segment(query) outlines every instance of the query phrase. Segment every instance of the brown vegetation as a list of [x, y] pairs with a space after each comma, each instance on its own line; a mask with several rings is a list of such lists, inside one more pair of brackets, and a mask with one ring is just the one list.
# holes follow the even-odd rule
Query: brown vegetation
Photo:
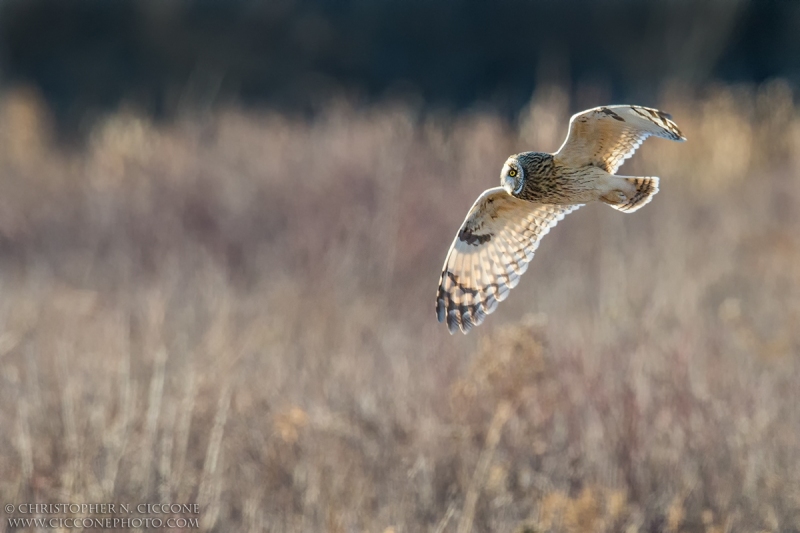
[[69, 151], [49, 141], [47, 112], [23, 89], [0, 97], [0, 498], [4, 502], [199, 502], [203, 527], [217, 531], [392, 531], [669, 532], [796, 531], [800, 528], [800, 201], [800, 113], [787, 86], [776, 81], [761, 87], [714, 88], [699, 97], [677, 88], [665, 90], [659, 106], [672, 113], [690, 142], [648, 141], [622, 173], [661, 176], [661, 193], [643, 211], [627, 216], [601, 205], [589, 205], [568, 217], [546, 238], [523, 281], [484, 325], [468, 336], [450, 336], [432, 312], [435, 285], [448, 244], [475, 196], [494, 184], [506, 155], [526, 149], [554, 150], [565, 133], [569, 104], [558, 90], [541, 90], [516, 125], [480, 112], [450, 118], [391, 104], [360, 111], [341, 102], [311, 121], [233, 109], [159, 125], [122, 110], [95, 128], [84, 151]]

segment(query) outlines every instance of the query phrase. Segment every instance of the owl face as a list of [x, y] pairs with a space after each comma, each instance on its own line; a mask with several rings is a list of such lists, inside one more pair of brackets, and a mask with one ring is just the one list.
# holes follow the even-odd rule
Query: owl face
[[517, 156], [511, 156], [506, 162], [503, 167], [501, 174], [501, 186], [511, 195], [517, 194], [522, 190], [524, 181], [524, 171], [522, 166], [516, 157]]

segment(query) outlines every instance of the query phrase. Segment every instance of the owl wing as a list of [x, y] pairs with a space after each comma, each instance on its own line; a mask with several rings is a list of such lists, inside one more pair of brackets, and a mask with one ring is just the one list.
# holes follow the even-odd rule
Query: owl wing
[[577, 167], [592, 165], [599, 167], [614, 175], [625, 159], [630, 158], [645, 139], [652, 135], [677, 141], [686, 141], [684, 136], [668, 114], [655, 109], [637, 106], [621, 105], [594, 108], [577, 114], [571, 118], [569, 130], [566, 140], [555, 155], [557, 159], [568, 166]]
[[448, 252], [439, 283], [436, 304], [436, 311], [439, 322], [446, 321], [451, 334], [460, 328], [466, 334], [472, 327], [481, 324], [487, 315], [495, 310], [499, 302], [506, 298], [509, 290], [517, 285], [520, 277], [526, 270], [542, 237], [567, 214], [577, 209], [583, 205], [548, 205], [531, 203], [511, 196], [502, 187], [488, 189], [475, 201]]

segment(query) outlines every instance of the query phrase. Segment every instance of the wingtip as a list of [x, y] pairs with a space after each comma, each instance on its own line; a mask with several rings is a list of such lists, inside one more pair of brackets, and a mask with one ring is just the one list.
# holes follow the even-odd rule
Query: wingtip
[[673, 127], [673, 128], [670, 132], [672, 135], [668, 138], [670, 139], [679, 142], [684, 142], [687, 140], [685, 136], [677, 127]]
[[451, 310], [447, 312], [446, 321], [447, 326], [449, 331], [451, 335], [455, 333], [460, 327], [458, 316], [455, 310]]

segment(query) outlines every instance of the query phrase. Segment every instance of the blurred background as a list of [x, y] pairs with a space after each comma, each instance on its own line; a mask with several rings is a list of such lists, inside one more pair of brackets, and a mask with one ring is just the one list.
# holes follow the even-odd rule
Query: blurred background
[[[293, 532], [677, 532], [800, 532], [800, 131], [800, 3], [776, 1], [419, 1], [415, 0], [129, 1], [0, 0], [0, 499], [4, 502], [198, 502], [202, 530]], [[450, 336], [434, 315], [434, 294], [444, 255], [476, 195], [496, 184], [505, 157], [523, 150], [554, 151], [562, 143], [570, 115], [587, 107], [623, 103], [648, 105], [670, 112], [689, 142], [648, 141], [620, 172], [661, 177], [661, 192], [646, 208], [630, 216], [593, 204], [567, 217], [545, 240], [519, 286], [489, 319], [468, 336]]]

